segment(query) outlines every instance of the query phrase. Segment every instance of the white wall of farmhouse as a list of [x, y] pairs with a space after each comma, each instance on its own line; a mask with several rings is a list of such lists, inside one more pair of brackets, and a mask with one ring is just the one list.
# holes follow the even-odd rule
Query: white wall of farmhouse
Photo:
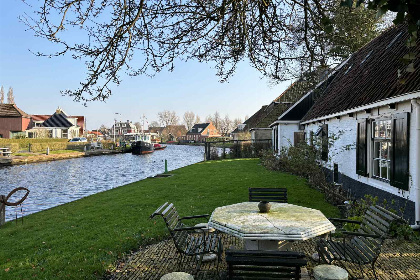
[[[310, 132], [316, 133], [319, 128], [323, 123], [328, 124], [328, 138], [332, 137], [337, 138], [330, 147], [328, 152], [329, 162], [325, 165], [328, 169], [333, 170], [333, 163], [338, 164], [338, 171], [354, 180], [364, 183], [402, 198], [406, 198], [415, 203], [416, 212], [415, 217], [416, 221], [420, 221], [420, 199], [419, 168], [418, 156], [420, 152], [420, 140], [418, 137], [417, 128], [420, 127], [419, 118], [415, 108], [409, 101], [397, 104], [396, 109], [391, 109], [387, 106], [372, 109], [370, 113], [363, 111], [354, 113], [353, 117], [346, 115], [340, 117], [340, 119], [334, 118], [315, 123], [305, 124], [305, 130], [308, 141]], [[401, 113], [403, 112], [410, 112], [409, 133], [409, 170], [410, 176], [409, 191], [404, 191], [392, 186], [387, 182], [370, 177], [366, 177], [356, 174], [356, 152], [357, 130], [357, 123], [359, 119], [367, 119], [390, 118], [392, 114]], [[372, 165], [370, 160], [373, 156], [373, 145], [368, 145], [368, 173], [372, 175]], [[287, 137], [293, 136], [291, 127], [286, 127], [284, 134]], [[369, 124], [367, 128], [368, 134], [368, 138], [372, 138], [372, 128]]]
[[299, 124], [297, 123], [281, 123], [278, 127], [278, 146], [280, 151], [283, 148], [288, 148], [294, 144], [294, 133], [299, 131]]

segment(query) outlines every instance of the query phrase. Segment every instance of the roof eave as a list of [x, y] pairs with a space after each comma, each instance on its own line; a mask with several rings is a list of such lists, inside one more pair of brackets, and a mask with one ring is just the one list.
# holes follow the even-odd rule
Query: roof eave
[[361, 106], [357, 107], [344, 111], [339, 112], [332, 114], [326, 115], [318, 118], [312, 119], [302, 122], [300, 123], [305, 124], [306, 124], [319, 121], [328, 119], [356, 112], [374, 108], [376, 107], [385, 106], [393, 103], [397, 103], [407, 101], [412, 99], [416, 99], [420, 98], [420, 90], [418, 91], [412, 92], [401, 95], [394, 97], [375, 102]]
[[276, 121], [271, 124], [270, 123], [270, 128], [276, 125], [281, 124], [298, 124], [301, 122], [299, 121], [292, 121], [282, 120], [278, 120]]

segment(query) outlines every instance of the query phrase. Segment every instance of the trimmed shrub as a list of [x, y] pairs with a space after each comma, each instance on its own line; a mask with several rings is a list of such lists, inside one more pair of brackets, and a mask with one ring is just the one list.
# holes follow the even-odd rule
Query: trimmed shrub
[[[8, 149], [13, 153], [15, 153], [19, 151], [19, 144], [17, 143], [10, 143], [3, 146], [4, 147], [10, 148]], [[2, 146], [1, 143], [0, 146]]]
[[101, 144], [102, 142], [103, 149], [108, 149], [110, 150], [114, 148], [114, 143], [111, 141], [102, 141]]
[[31, 139], [33, 138], [16, 139], [12, 139], [0, 138], [0, 146], [6, 146], [10, 144], [15, 143], [19, 145], [19, 150], [26, 149], [26, 151], [29, 147], [29, 144], [42, 143], [61, 142], [65, 143], [69, 141], [68, 139], [50, 138], [41, 139], [43, 138], [37, 138]]

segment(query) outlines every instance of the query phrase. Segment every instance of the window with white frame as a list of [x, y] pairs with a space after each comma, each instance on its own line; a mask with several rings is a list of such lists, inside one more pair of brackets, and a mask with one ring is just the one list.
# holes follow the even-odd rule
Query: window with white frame
[[63, 129], [62, 132], [62, 138], [67, 139], [68, 137], [68, 129]]
[[382, 120], [376, 120], [372, 122], [372, 137], [373, 149], [372, 156], [373, 154], [372, 167], [372, 173], [373, 177], [381, 179], [388, 181], [390, 180], [390, 166], [391, 160], [390, 156], [391, 140], [391, 119], [386, 119]]
[[[390, 185], [403, 190], [409, 190], [410, 181], [409, 160], [409, 127], [410, 112], [402, 112], [393, 114], [388, 117], [379, 118], [371, 120], [367, 119], [362, 119], [358, 120], [357, 129], [356, 158], [356, 174], [361, 176], [370, 177], [388, 182]], [[370, 126], [370, 133], [367, 131]]]

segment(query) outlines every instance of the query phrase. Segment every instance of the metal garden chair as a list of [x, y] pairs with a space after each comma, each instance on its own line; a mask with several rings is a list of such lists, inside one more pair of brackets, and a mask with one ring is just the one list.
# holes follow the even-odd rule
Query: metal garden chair
[[263, 251], [241, 250], [226, 250], [226, 260], [228, 267], [228, 275], [229, 279], [282, 279], [286, 280], [296, 279], [300, 279], [301, 273], [301, 268], [307, 264], [304, 253], [288, 251]]
[[[379, 206], [370, 206], [364, 216], [362, 222], [358, 221], [343, 219], [337, 219], [333, 218], [329, 220], [334, 222], [360, 224], [360, 228], [355, 232], [343, 231], [344, 237], [341, 241], [334, 241], [331, 239], [320, 239], [317, 243], [317, 249], [319, 257], [319, 261], [330, 263], [335, 260], [345, 261], [357, 264], [359, 265], [363, 275], [363, 271], [361, 265], [367, 264], [371, 264], [375, 279], [377, 279], [375, 268], [375, 264], [381, 251], [381, 247], [384, 241], [388, 236], [392, 222], [403, 221], [400, 217], [389, 211]], [[346, 240], [346, 238], [351, 237], [350, 240]]]
[[181, 218], [178, 213], [173, 204], [166, 202], [155, 211], [150, 217], [151, 219], [158, 215], [162, 216], [169, 231], [178, 253], [180, 254], [179, 265], [181, 265], [184, 257], [187, 256], [193, 256], [195, 261], [197, 261], [197, 265], [196, 270], [199, 271], [205, 254], [217, 254], [217, 272], [218, 269], [220, 258], [223, 251], [222, 242], [220, 236], [216, 233], [205, 232], [206, 226], [195, 226], [191, 227], [184, 224], [182, 221], [199, 218], [205, 218], [209, 216], [208, 214], [183, 217]]
[[264, 201], [275, 202], [286, 203], [288, 202], [287, 193], [287, 189], [285, 188], [249, 188], [249, 201], [252, 202], [257, 202]]

